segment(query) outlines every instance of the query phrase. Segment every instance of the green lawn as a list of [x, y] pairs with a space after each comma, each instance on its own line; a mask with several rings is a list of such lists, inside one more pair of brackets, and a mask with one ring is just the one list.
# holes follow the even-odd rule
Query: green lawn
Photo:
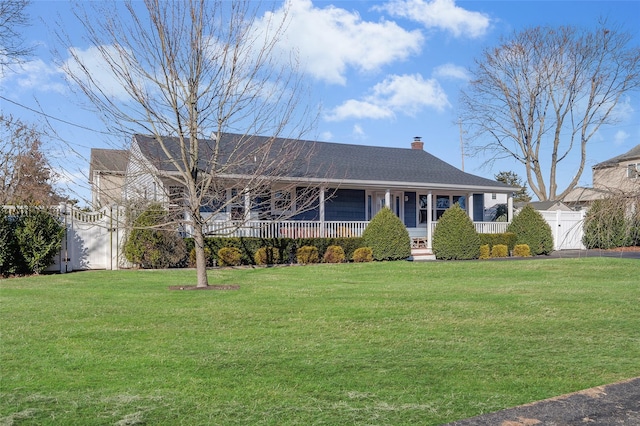
[[194, 270], [147, 271], [100, 271], [0, 280], [0, 424], [210, 425], [434, 425], [640, 375], [640, 261], [605, 258], [498, 261], [347, 264], [209, 271], [211, 284], [238, 284], [239, 291], [168, 291], [169, 286], [195, 283]]

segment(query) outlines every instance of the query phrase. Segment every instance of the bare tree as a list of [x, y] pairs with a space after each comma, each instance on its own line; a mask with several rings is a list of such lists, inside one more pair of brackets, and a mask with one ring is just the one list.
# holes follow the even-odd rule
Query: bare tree
[[30, 2], [27, 0], [0, 0], [0, 73], [6, 67], [15, 64], [20, 63], [22, 59], [30, 54], [32, 49], [24, 45], [24, 41], [19, 32], [19, 28], [28, 25], [28, 17], [24, 11]]
[[[88, 98], [110, 129], [123, 132], [130, 138], [136, 133], [150, 138], [156, 164], [166, 189], [172, 184], [181, 188], [178, 203], [187, 209], [195, 243], [198, 287], [207, 287], [204, 232], [207, 219], [231, 204], [244, 202], [251, 194], [259, 194], [279, 183], [285, 191], [297, 186], [285, 177], [295, 175], [303, 179], [309, 144], [300, 143], [297, 139], [308, 130], [308, 114], [298, 108], [304, 91], [295, 56], [283, 58], [276, 55], [276, 46], [285, 29], [286, 19], [278, 20], [272, 12], [260, 16], [261, 4], [249, 0], [215, 1], [202, 0], [176, 1], [145, 0], [141, 2], [96, 3], [92, 14], [84, 12], [78, 14], [94, 53], [98, 56], [109, 76], [116, 81], [116, 88], [105, 84], [86, 61], [82, 51], [74, 48], [68, 37], [63, 37], [72, 57], [63, 64], [68, 75]], [[237, 189], [230, 200], [220, 198], [220, 191], [232, 185]], [[282, 211], [293, 211], [287, 206], [298, 200], [283, 199]], [[204, 205], [211, 214], [205, 217], [200, 211]], [[313, 192], [311, 184], [305, 191]], [[269, 135], [257, 138], [252, 135]]]
[[0, 116], [0, 124], [1, 128], [0, 135], [0, 205], [14, 204], [19, 205], [49, 205], [61, 202], [64, 198], [57, 194], [52, 184], [55, 174], [49, 164], [42, 146], [42, 140], [43, 134], [34, 127], [26, 124], [21, 121], [10, 116]]
[[[561, 199], [577, 185], [585, 166], [587, 145], [602, 126], [616, 122], [615, 109], [625, 94], [640, 86], [640, 47], [631, 45], [631, 36], [602, 22], [597, 29], [590, 32], [570, 27], [535, 27], [515, 34], [497, 47], [485, 50], [476, 63], [473, 80], [461, 96], [462, 119], [472, 137], [471, 142], [476, 153], [482, 152], [489, 155], [488, 163], [501, 158], [512, 158], [524, 166], [530, 188], [541, 201]], [[579, 165], [567, 187], [561, 190], [557, 186], [557, 171], [563, 161], [577, 156]]]

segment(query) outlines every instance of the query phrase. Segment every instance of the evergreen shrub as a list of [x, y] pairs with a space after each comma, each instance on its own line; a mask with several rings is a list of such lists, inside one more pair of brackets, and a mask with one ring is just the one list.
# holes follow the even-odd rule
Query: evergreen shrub
[[343, 248], [336, 245], [332, 245], [327, 248], [323, 257], [324, 263], [343, 263], [345, 260], [345, 254]]
[[583, 228], [583, 242], [586, 248], [591, 249], [597, 248], [602, 249], [608, 249], [632, 245], [636, 239], [633, 230], [634, 226], [633, 219], [628, 221], [625, 217], [626, 205], [622, 200], [615, 198], [608, 199], [594, 201], [594, 202], [585, 216]]
[[511, 232], [516, 234], [516, 244], [528, 244], [532, 255], [547, 255], [553, 251], [553, 238], [551, 229], [549, 225], [544, 219], [541, 214], [528, 204], [514, 217], [512, 222], [508, 225], [507, 232]]
[[495, 244], [491, 249], [491, 258], [499, 258], [508, 257], [508, 248], [506, 245], [502, 244]]
[[490, 257], [490, 247], [488, 244], [484, 244], [480, 246], [479, 260], [480, 259], [489, 259]]
[[218, 252], [218, 261], [220, 266], [237, 266], [241, 265], [242, 257], [242, 253], [238, 248], [234, 247], [222, 247]]
[[480, 237], [467, 213], [456, 203], [450, 208], [445, 211], [439, 220], [433, 234], [433, 251], [436, 258], [448, 260], [460, 260], [475, 259], [479, 257], [480, 253]]
[[528, 245], [526, 244], [518, 244], [514, 247], [513, 252], [513, 256], [516, 257], [530, 257], [531, 255], [530, 249]]
[[20, 215], [17, 220], [15, 227], [15, 236], [19, 249], [19, 251], [27, 267], [28, 271], [37, 274], [41, 272], [53, 263], [55, 255], [60, 251], [62, 242], [65, 232], [65, 228], [53, 214], [47, 210], [42, 208], [30, 207], [26, 213]]
[[0, 275], [5, 276], [14, 274], [18, 274], [26, 272], [26, 266], [18, 245], [15, 231], [17, 220], [15, 217], [10, 217], [4, 208], [0, 207]]
[[269, 265], [278, 264], [280, 261], [280, 252], [277, 248], [273, 247], [260, 247], [255, 253], [254, 258], [255, 264], [260, 265]]
[[406, 228], [402, 222], [390, 209], [385, 207], [380, 210], [373, 218], [364, 231], [362, 237], [366, 246], [371, 247], [374, 260], [399, 260], [408, 258], [411, 254], [411, 242], [409, 234]]
[[168, 218], [168, 213], [160, 204], [152, 204], [132, 221], [132, 229], [127, 238], [124, 248], [124, 253], [127, 260], [137, 266], [143, 268], [163, 268], [179, 266], [184, 264], [187, 252], [184, 240], [180, 236], [176, 228], [169, 225], [172, 221]]
[[320, 259], [318, 250], [315, 246], [311, 246], [307, 245], [308, 246], [303, 246], [297, 249], [296, 256], [298, 263], [302, 264], [306, 264], [319, 263]]
[[479, 234], [481, 245], [485, 244], [489, 245], [489, 249], [498, 244], [502, 244], [507, 246], [509, 251], [512, 251], [516, 243], [516, 236], [514, 233], [506, 232], [505, 233]]
[[357, 263], [368, 262], [372, 262], [373, 260], [373, 253], [371, 248], [369, 247], [360, 247], [355, 250], [352, 257], [352, 260]]

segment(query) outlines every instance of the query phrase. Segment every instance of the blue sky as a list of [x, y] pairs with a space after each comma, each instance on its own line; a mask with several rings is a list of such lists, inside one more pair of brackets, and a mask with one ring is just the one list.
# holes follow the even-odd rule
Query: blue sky
[[[305, 73], [312, 88], [310, 102], [323, 106], [316, 130], [307, 138], [335, 142], [408, 148], [414, 136], [421, 136], [427, 151], [457, 167], [461, 167], [460, 131], [456, 123], [459, 91], [468, 83], [469, 69], [485, 48], [497, 45], [499, 38], [528, 27], [542, 25], [572, 25], [590, 28], [602, 17], [632, 33], [636, 47], [640, 42], [640, 1], [467, 1], [439, 0], [335, 1], [292, 0], [292, 13], [287, 47], [299, 49]], [[58, 50], [64, 60], [66, 53], [56, 40], [54, 33], [58, 21], [62, 22], [75, 48], [87, 49], [78, 25], [71, 13], [71, 4], [65, 1], [33, 1], [28, 10], [33, 24], [23, 31], [26, 42], [36, 47], [35, 54], [23, 67], [15, 67], [0, 78], [0, 103], [3, 114], [12, 114], [24, 121], [42, 125], [46, 119], [57, 134], [49, 141], [54, 165], [62, 174], [60, 185], [68, 185], [78, 199], [88, 198], [87, 181], [89, 152], [92, 147], [122, 147], [126, 142], [103, 133], [103, 124], [82, 106], [82, 102], [53, 60], [51, 51]], [[620, 123], [601, 129], [589, 145], [587, 167], [580, 180], [582, 186], [591, 185], [591, 165], [623, 153], [640, 143], [640, 93], [636, 92], [621, 100]], [[490, 168], [482, 167], [485, 158], [464, 156], [464, 171], [492, 178], [500, 171], [511, 170], [524, 177], [524, 169], [512, 161], [497, 162]], [[578, 166], [578, 160], [569, 158], [560, 168], [559, 185], [562, 190]]]

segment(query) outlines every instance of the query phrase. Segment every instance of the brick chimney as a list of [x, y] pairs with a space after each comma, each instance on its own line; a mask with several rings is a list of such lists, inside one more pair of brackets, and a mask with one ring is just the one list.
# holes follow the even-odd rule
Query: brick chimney
[[412, 142], [411, 145], [411, 149], [418, 150], [423, 150], [424, 148], [424, 142], [421, 141], [421, 137], [420, 136], [416, 136]]

